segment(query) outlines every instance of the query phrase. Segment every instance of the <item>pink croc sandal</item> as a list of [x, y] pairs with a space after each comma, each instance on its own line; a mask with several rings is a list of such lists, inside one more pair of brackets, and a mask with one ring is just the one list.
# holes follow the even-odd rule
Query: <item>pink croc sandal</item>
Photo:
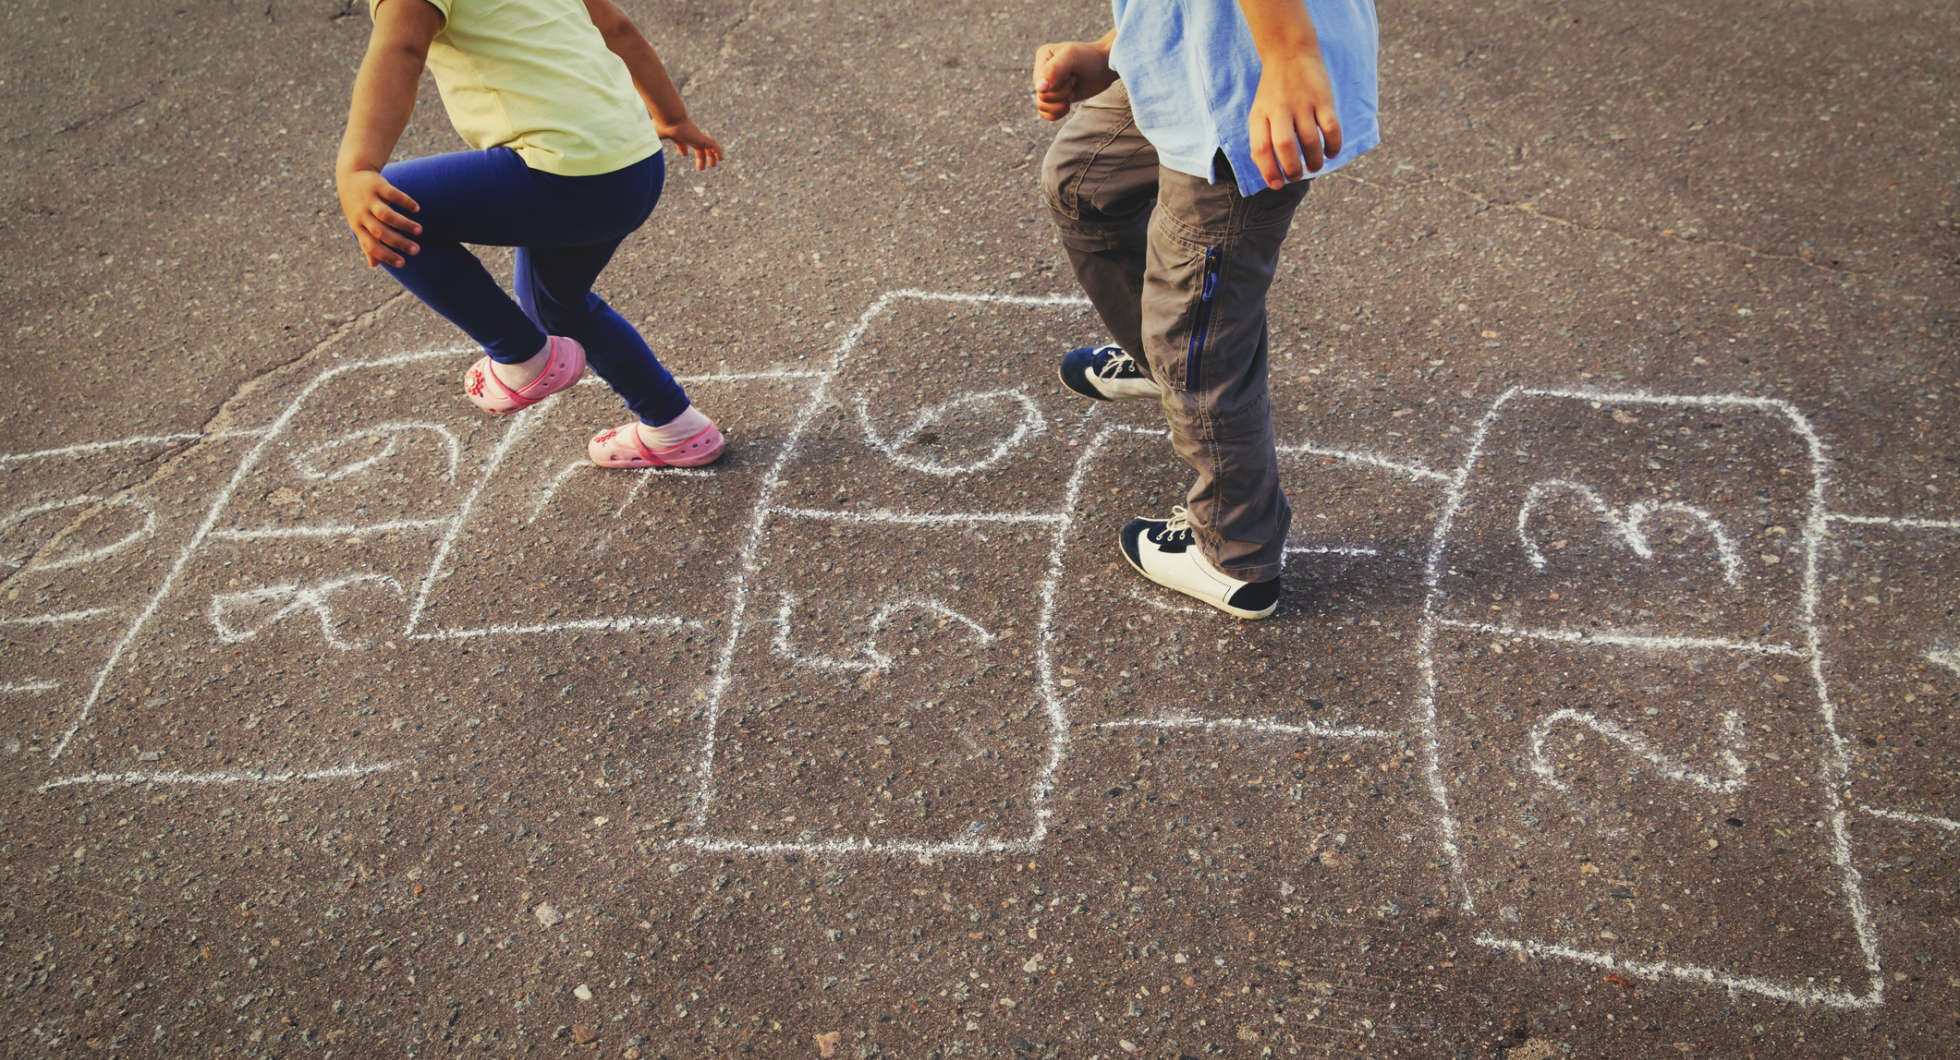
[[492, 361], [486, 356], [479, 359], [465, 374], [466, 395], [480, 408], [494, 414], [510, 414], [530, 406], [574, 384], [584, 372], [586, 361], [582, 345], [571, 338], [550, 335], [547, 340], [547, 361], [544, 370], [532, 381], [517, 389], [508, 388], [491, 370]]
[[641, 442], [636, 422], [630, 422], [619, 427], [604, 431], [590, 439], [588, 454], [593, 464], [606, 468], [693, 467], [711, 463], [722, 455], [725, 445], [723, 435], [712, 422], [684, 442], [661, 450], [651, 450]]

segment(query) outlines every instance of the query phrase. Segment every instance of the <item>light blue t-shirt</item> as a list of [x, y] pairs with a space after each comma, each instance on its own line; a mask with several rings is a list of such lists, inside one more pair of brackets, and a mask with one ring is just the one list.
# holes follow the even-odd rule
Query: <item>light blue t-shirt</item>
[[[1137, 127], [1158, 151], [1161, 166], [1211, 180], [1216, 152], [1224, 151], [1244, 196], [1267, 190], [1251, 152], [1248, 118], [1263, 67], [1237, 0], [1112, 0], [1116, 33], [1111, 63], [1127, 88]], [[1313, 177], [1331, 172], [1379, 144], [1377, 69], [1378, 29], [1373, 0], [1305, 0], [1332, 86], [1343, 135], [1341, 151]]]

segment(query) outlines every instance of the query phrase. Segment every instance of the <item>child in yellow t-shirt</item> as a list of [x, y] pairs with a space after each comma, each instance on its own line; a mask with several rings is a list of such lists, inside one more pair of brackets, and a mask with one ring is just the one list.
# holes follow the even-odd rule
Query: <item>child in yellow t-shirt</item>
[[[665, 182], [661, 140], [670, 140], [702, 170], [720, 163], [723, 148], [694, 124], [656, 53], [630, 19], [610, 0], [369, 0], [375, 28], [357, 78], [335, 173], [340, 204], [370, 266], [382, 265], [411, 292], [479, 342], [487, 352], [465, 375], [466, 394], [487, 412], [513, 413], [577, 382], [587, 362], [623, 398], [637, 419], [592, 437], [587, 450], [594, 463], [606, 467], [694, 466], [718, 459], [725, 442], [713, 422], [696, 409], [635, 328], [590, 290], [619, 243], [647, 219]], [[388, 159], [408, 121], [424, 65], [433, 73], [450, 120], [473, 150], [392, 163]], [[464, 243], [516, 246], [515, 300], [492, 278]]]

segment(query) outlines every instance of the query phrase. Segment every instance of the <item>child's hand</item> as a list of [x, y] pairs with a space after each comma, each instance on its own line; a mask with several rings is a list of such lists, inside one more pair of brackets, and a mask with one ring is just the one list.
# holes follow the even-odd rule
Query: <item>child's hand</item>
[[1332, 86], [1317, 50], [1298, 53], [1285, 61], [1266, 61], [1249, 117], [1249, 134], [1253, 157], [1268, 187], [1276, 189], [1322, 169], [1325, 159], [1339, 154], [1342, 132], [1335, 112]]
[[684, 120], [674, 125], [668, 126], [656, 121], [656, 130], [663, 139], [671, 140], [684, 157], [693, 156], [697, 172], [717, 165], [724, 157], [723, 150], [716, 140], [702, 131], [690, 120]]
[[376, 170], [352, 170], [337, 173], [336, 180], [340, 204], [345, 218], [357, 237], [369, 267], [384, 263], [400, 269], [405, 263], [404, 255], [419, 252], [419, 245], [408, 237], [421, 234], [422, 226], [396, 210], [397, 206], [412, 213], [419, 212], [419, 205], [408, 195], [391, 184]]
[[1109, 50], [1105, 42], [1114, 38], [1096, 42], [1062, 42], [1045, 44], [1038, 49], [1033, 66], [1036, 111], [1046, 121], [1056, 121], [1066, 116], [1072, 104], [1095, 96], [1110, 87], [1118, 77], [1109, 65]]

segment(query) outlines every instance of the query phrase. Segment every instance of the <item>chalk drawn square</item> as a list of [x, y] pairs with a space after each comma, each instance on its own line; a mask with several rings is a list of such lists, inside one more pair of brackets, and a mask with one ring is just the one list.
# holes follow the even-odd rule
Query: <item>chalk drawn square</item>
[[467, 402], [458, 385], [460, 357], [430, 356], [346, 373], [305, 391], [280, 419], [277, 437], [238, 484], [213, 536], [218, 540], [257, 541], [347, 538], [372, 533], [419, 533], [434, 539], [468, 494], [476, 478], [516, 420], [489, 418]]
[[[1025, 841], [1037, 828], [1034, 791], [1047, 768], [1056, 731], [1043, 703], [1035, 661], [1040, 605], [1037, 578], [1055, 539], [1052, 522], [972, 522], [933, 526], [779, 515], [771, 523], [753, 606], [765, 633], [744, 638], [736, 651], [731, 689], [722, 707], [715, 748], [715, 783], [703, 838], [711, 844], [982, 851]], [[983, 568], [961, 559], [978, 549], [1006, 560]]]
[[[1426, 569], [1422, 712], [1430, 780], [1440, 806], [1439, 835], [1472, 910], [1494, 921], [1481, 944], [1812, 1003], [1856, 1008], [1879, 996], [1876, 945], [1850, 851], [1835, 777], [1842, 761], [1817, 624], [1818, 556], [1826, 530], [1822, 443], [1793, 407], [1767, 400], [1511, 390], [1479, 422], [1465, 466], [1450, 488]], [[1781, 879], [1751, 912], [1783, 925], [1774, 946], [1762, 945], [1751, 922], [1704, 908], [1715, 878]], [[1705, 880], [1696, 873], [1695, 843], [1713, 856]], [[1600, 900], [1596, 879], [1621, 888]]]
[[1061, 353], [1099, 328], [1078, 305], [908, 298], [896, 300], [867, 323], [857, 344], [826, 381], [824, 405], [817, 408], [782, 479], [776, 502], [780, 507], [912, 512], [1053, 511], [1077, 454], [1072, 429], [1089, 410], [1060, 386], [1053, 373]]
[[1722, 638], [1785, 646], [1802, 644], [1805, 524], [1815, 486], [1808, 443], [1775, 408], [1747, 405], [1619, 404], [1525, 393], [1507, 401], [1484, 437], [1439, 561], [1439, 614], [1447, 620], [1535, 629]]
[[596, 468], [585, 456], [588, 436], [627, 417], [615, 395], [596, 379], [554, 398], [502, 451], [451, 536], [440, 570], [434, 574], [416, 628], [419, 635], [453, 638], [496, 630], [537, 632], [615, 626], [669, 632], [719, 619], [726, 611], [726, 590], [762, 477], [780, 456], [793, 415], [816, 386], [809, 372], [682, 379], [693, 401], [713, 415], [729, 442], [725, 457], [709, 467], [626, 470]]
[[1384, 737], [1403, 729], [1417, 684], [1415, 638], [1423, 604], [1420, 560], [1441, 495], [1435, 483], [1386, 469], [1286, 447], [1281, 459], [1282, 481], [1295, 511], [1278, 614], [1261, 622], [1237, 622], [1146, 580], [1129, 568], [1116, 546], [1118, 529], [1135, 514], [1164, 513], [1181, 500], [1190, 476], [1161, 431], [1117, 427], [1099, 430], [1084, 452], [1077, 508], [1066, 543], [1058, 593], [1056, 659], [1071, 715], [1079, 727], [1261, 725], [1274, 733], [1302, 739], [1318, 735]]

